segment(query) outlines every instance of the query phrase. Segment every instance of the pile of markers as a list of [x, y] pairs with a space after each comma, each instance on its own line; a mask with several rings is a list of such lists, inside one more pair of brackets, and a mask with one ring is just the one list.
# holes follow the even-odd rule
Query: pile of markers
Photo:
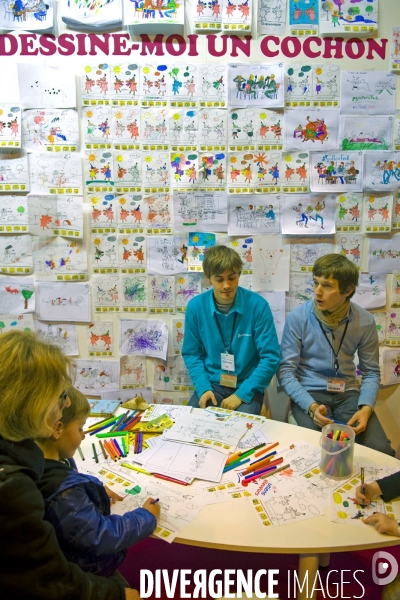
[[[282, 466], [283, 458], [275, 458], [276, 451], [269, 452], [279, 444], [277, 442], [267, 447], [265, 442], [251, 449], [237, 452], [229, 457], [227, 461], [223, 472], [225, 473], [231, 470], [239, 468], [246, 464], [247, 466], [240, 472], [242, 476], [241, 483], [245, 488], [251, 481], [258, 479], [262, 479], [288, 468], [289, 464]], [[253, 454], [256, 460], [250, 461]]]
[[321, 440], [321, 469], [327, 476], [338, 478], [346, 477], [351, 475], [353, 467], [354, 442], [354, 435], [352, 438], [348, 432], [341, 429], [331, 429], [327, 432], [323, 433]]

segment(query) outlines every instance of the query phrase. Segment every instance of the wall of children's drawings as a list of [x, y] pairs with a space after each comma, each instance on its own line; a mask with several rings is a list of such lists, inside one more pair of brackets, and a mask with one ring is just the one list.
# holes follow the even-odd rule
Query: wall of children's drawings
[[[181, 356], [187, 302], [208, 288], [201, 269], [205, 250], [215, 244], [228, 244], [240, 254], [244, 267], [240, 284], [267, 297], [280, 335], [287, 312], [313, 296], [311, 270], [314, 260], [328, 252], [344, 253], [360, 269], [360, 285], [353, 300], [374, 313], [381, 346], [382, 384], [377, 410], [390, 437], [400, 433], [400, 409], [394, 400], [400, 373], [400, 105], [397, 79], [400, 72], [400, 29], [391, 26], [400, 20], [400, 4], [395, 0], [369, 0], [222, 0], [183, 2], [173, 0], [113, 1], [95, 3], [61, 1], [53, 16], [54, 3], [18, 0], [0, 19], [0, 60], [4, 69], [0, 97], [0, 330], [31, 329], [59, 344], [77, 363], [77, 384], [87, 396], [151, 386], [157, 402], [185, 403], [194, 389]], [[77, 32], [95, 32], [96, 42]], [[43, 29], [60, 37], [42, 36]]]

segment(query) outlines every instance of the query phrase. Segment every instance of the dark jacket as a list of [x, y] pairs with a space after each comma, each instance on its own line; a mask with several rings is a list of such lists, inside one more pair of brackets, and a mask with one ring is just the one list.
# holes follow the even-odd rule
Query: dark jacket
[[382, 491], [382, 496], [385, 502], [387, 502], [400, 495], [400, 471], [391, 475], [376, 481], [380, 487]]
[[105, 576], [111, 575], [125, 559], [127, 548], [152, 534], [156, 526], [156, 520], [153, 514], [141, 507], [121, 515], [110, 515], [110, 500], [101, 482], [95, 477], [78, 472], [65, 463], [58, 461], [46, 459], [44, 473], [38, 485], [44, 497], [46, 519], [53, 525], [61, 548], [68, 560], [77, 564], [85, 571]]
[[[0, 437], [0, 600], [125, 600], [124, 584], [112, 578], [108, 579], [83, 572], [78, 566], [67, 561], [60, 548], [53, 528], [50, 523], [44, 520], [44, 503], [43, 498], [36, 485], [44, 470], [44, 460], [43, 453], [31, 439], [20, 442], [9, 442]], [[9, 472], [19, 466], [23, 469]]]

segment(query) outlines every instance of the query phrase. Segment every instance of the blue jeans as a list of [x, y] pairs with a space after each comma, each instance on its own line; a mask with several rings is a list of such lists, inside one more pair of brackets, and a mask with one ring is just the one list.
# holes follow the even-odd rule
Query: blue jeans
[[[242, 402], [236, 411], [248, 414], [260, 415], [263, 402], [263, 393], [255, 392], [255, 393], [250, 403]], [[236, 392], [236, 389], [213, 383], [211, 385], [217, 402], [217, 406], [220, 406], [223, 400]], [[199, 407], [199, 399], [196, 391], [189, 400], [188, 405], [197, 408]], [[208, 406], [213, 406], [210, 400]]]
[[[325, 391], [321, 391], [309, 392], [315, 402], [326, 406], [327, 412], [325, 416], [342, 422], [346, 424], [358, 409], [359, 390], [350, 390], [343, 393], [337, 393]], [[368, 422], [366, 430], [360, 434], [356, 435], [355, 442], [359, 444], [384, 453], [391, 456], [395, 454], [390, 444], [376, 414], [373, 412]], [[309, 415], [305, 413], [295, 402], [291, 401], [291, 409], [294, 417], [298, 425], [318, 431], [321, 430], [314, 422]]]

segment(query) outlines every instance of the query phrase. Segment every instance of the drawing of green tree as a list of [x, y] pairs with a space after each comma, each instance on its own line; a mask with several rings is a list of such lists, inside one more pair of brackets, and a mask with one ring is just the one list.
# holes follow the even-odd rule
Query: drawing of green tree
[[22, 291], [21, 289], [21, 293], [25, 301], [24, 304], [24, 309], [28, 310], [28, 301], [31, 297], [33, 295], [33, 291], [23, 289]]

